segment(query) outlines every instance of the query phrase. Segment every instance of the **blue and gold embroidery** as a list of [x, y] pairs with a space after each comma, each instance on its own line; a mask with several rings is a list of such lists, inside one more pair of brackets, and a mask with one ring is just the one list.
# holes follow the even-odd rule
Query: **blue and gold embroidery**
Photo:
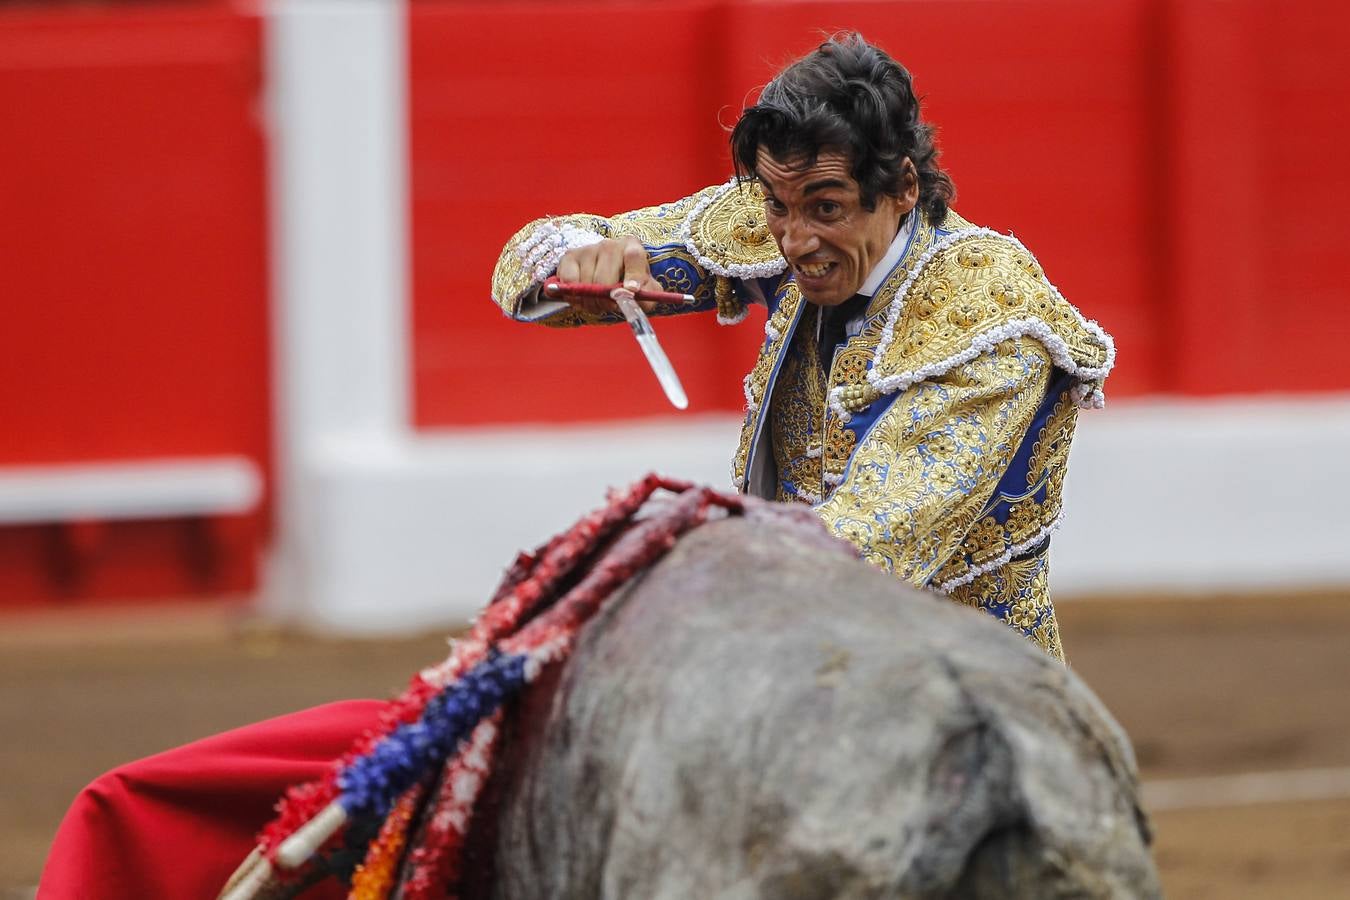
[[772, 445], [778, 476], [777, 499], [785, 502], [798, 501], [814, 504], [820, 502], [823, 491], [821, 462], [824, 439], [824, 418], [827, 384], [813, 336], [814, 324], [820, 314], [819, 307], [810, 306], [803, 314], [803, 322], [796, 330], [791, 351], [785, 354], [772, 396], [769, 422], [772, 434]]
[[971, 582], [951, 592], [951, 599], [987, 612], [1033, 640], [1054, 657], [1063, 660], [1064, 655], [1054, 612], [1048, 597], [1048, 560], [1043, 553], [1012, 561], [1002, 567], [979, 576]]
[[762, 433], [767, 414], [767, 398], [784, 356], [783, 350], [790, 342], [803, 309], [803, 300], [795, 282], [788, 276], [782, 276], [773, 287], [770, 296], [770, 313], [765, 324], [766, 338], [754, 367], [743, 380], [747, 409], [732, 467], [733, 482], [744, 492], [759, 437]]
[[944, 562], [961, 547], [1013, 457], [1045, 391], [1052, 367], [1044, 350], [1034, 340], [1011, 341], [945, 375], [918, 384], [894, 398], [870, 430], [859, 441], [842, 484], [820, 508], [821, 515], [839, 535], [867, 533], [863, 555], [881, 567], [917, 585], [927, 586]]

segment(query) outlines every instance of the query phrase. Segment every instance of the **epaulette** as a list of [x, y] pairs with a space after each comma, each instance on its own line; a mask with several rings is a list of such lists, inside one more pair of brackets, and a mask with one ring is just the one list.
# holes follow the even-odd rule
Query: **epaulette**
[[729, 279], [748, 279], [773, 276], [783, 273], [788, 266], [768, 228], [764, 210], [765, 199], [759, 184], [734, 178], [701, 197], [690, 212], [681, 228], [680, 236], [698, 264], [714, 275]]
[[1100, 407], [1105, 403], [1101, 385], [1115, 363], [1115, 348], [1111, 337], [1095, 322], [1084, 318], [1048, 280], [1036, 259], [1017, 239], [984, 228], [968, 227], [947, 234], [935, 241], [909, 270], [895, 273], [901, 284], [884, 286], [881, 291], [894, 295], [864, 384], [834, 388], [829, 403], [846, 422], [853, 409], [927, 379], [938, 377], [1011, 339], [1026, 336], [1042, 343], [1055, 365], [1077, 379], [1072, 398], [1079, 407]]

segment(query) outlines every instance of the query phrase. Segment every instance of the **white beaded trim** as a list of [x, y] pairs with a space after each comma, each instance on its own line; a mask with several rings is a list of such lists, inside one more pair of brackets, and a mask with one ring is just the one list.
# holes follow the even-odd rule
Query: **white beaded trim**
[[972, 581], [981, 575], [999, 568], [1008, 562], [1015, 556], [1039, 544], [1060, 527], [1063, 517], [1062, 512], [1051, 522], [1043, 527], [1032, 537], [1009, 548], [995, 559], [972, 568], [965, 574], [936, 586], [936, 590], [945, 594]]
[[793, 495], [805, 501], [813, 506], [817, 506], [823, 502], [823, 498], [820, 495], [805, 489], [794, 486]]
[[528, 238], [517, 246], [516, 251], [526, 268], [530, 269], [534, 282], [542, 282], [553, 274], [562, 258], [568, 251], [600, 242], [605, 238], [596, 232], [568, 223], [560, 226], [552, 221], [546, 221], [537, 226]]
[[749, 313], [749, 306], [743, 306], [738, 313], [732, 316], [727, 316], [719, 312], [716, 318], [719, 325], [734, 325], [738, 324], [746, 319]]
[[696, 261], [708, 271], [716, 275], [728, 278], [749, 279], [779, 275], [787, 269], [787, 261], [780, 256], [774, 260], [755, 263], [735, 263], [724, 265], [703, 254], [692, 237], [694, 222], [714, 201], [724, 196], [727, 192], [740, 186], [740, 180], [734, 176], [728, 181], [697, 201], [677, 231], [677, 240], [681, 240]]
[[[1114, 366], [1116, 352], [1113, 340], [1095, 321], [1087, 319], [1067, 301], [1053, 284], [1044, 279], [1053, 296], [1071, 309], [1081, 325], [1106, 347], [1106, 360], [1101, 367], [1080, 366], [1073, 360], [1067, 344], [1049, 325], [1039, 318], [1011, 319], [1002, 325], [977, 334], [964, 351], [918, 369], [883, 377], [879, 374], [883, 356], [894, 340], [895, 327], [903, 310], [904, 299], [926, 267], [940, 253], [962, 240], [979, 236], [994, 237], [1011, 243], [1031, 257], [1030, 251], [1016, 238], [985, 228], [972, 228], [955, 232], [936, 242], [923, 254], [898, 290], [889, 310], [867, 377], [869, 384], [882, 395], [902, 391], [919, 382], [942, 374], [973, 359], [1004, 341], [1023, 336], [1032, 336], [1044, 345], [1057, 366], [1081, 380], [1070, 394], [1076, 405], [1085, 408], [1103, 408], [1105, 400], [1100, 384]], [[843, 423], [851, 421], [851, 414], [842, 404], [843, 387], [835, 387], [829, 394], [829, 405]]]
[[754, 398], [752, 392], [752, 372], [746, 375], [743, 380], [743, 390], [746, 401], [747, 413], [753, 415], [758, 409], [758, 403]]

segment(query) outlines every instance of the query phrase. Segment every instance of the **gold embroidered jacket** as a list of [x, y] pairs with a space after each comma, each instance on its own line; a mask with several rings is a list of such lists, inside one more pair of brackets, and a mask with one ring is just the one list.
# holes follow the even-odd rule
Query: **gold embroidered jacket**
[[1102, 405], [1102, 383], [1115, 361], [1112, 339], [1059, 295], [1029, 251], [1013, 238], [971, 225], [952, 210], [940, 224], [920, 216], [901, 257], [871, 301], [862, 331], [838, 346], [827, 371], [814, 338], [820, 309], [804, 302], [765, 224], [762, 193], [733, 179], [676, 202], [610, 217], [579, 215], [533, 222], [508, 241], [493, 276], [493, 299], [513, 318], [560, 326], [620, 319], [588, 316], [562, 303], [538, 300], [538, 287], [567, 249], [606, 237], [637, 235], [647, 247], [654, 277], [669, 291], [693, 294], [694, 303], [662, 313], [713, 309], [724, 324], [741, 321], [750, 302], [763, 302], [769, 310], [761, 354], [745, 381], [747, 410], [732, 470], [739, 489], [764, 497], [812, 504], [832, 531], [858, 546], [867, 560], [918, 586], [931, 588], [996, 616], [1062, 659], [1062, 650], [1047, 587], [1049, 537], [1060, 521], [1062, 480], [1078, 408]]

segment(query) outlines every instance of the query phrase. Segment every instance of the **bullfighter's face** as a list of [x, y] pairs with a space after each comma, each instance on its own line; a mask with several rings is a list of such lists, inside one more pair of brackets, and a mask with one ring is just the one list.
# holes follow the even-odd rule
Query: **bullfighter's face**
[[822, 151], [810, 167], [801, 159], [778, 160], [761, 146], [757, 154], [756, 173], [764, 192], [767, 223], [804, 297], [809, 302], [823, 306], [839, 305], [853, 297], [889, 248], [904, 217], [917, 203], [917, 184], [906, 159], [902, 196], [880, 195], [873, 210], [864, 208], [859, 184], [852, 176], [849, 156], [839, 151]]

